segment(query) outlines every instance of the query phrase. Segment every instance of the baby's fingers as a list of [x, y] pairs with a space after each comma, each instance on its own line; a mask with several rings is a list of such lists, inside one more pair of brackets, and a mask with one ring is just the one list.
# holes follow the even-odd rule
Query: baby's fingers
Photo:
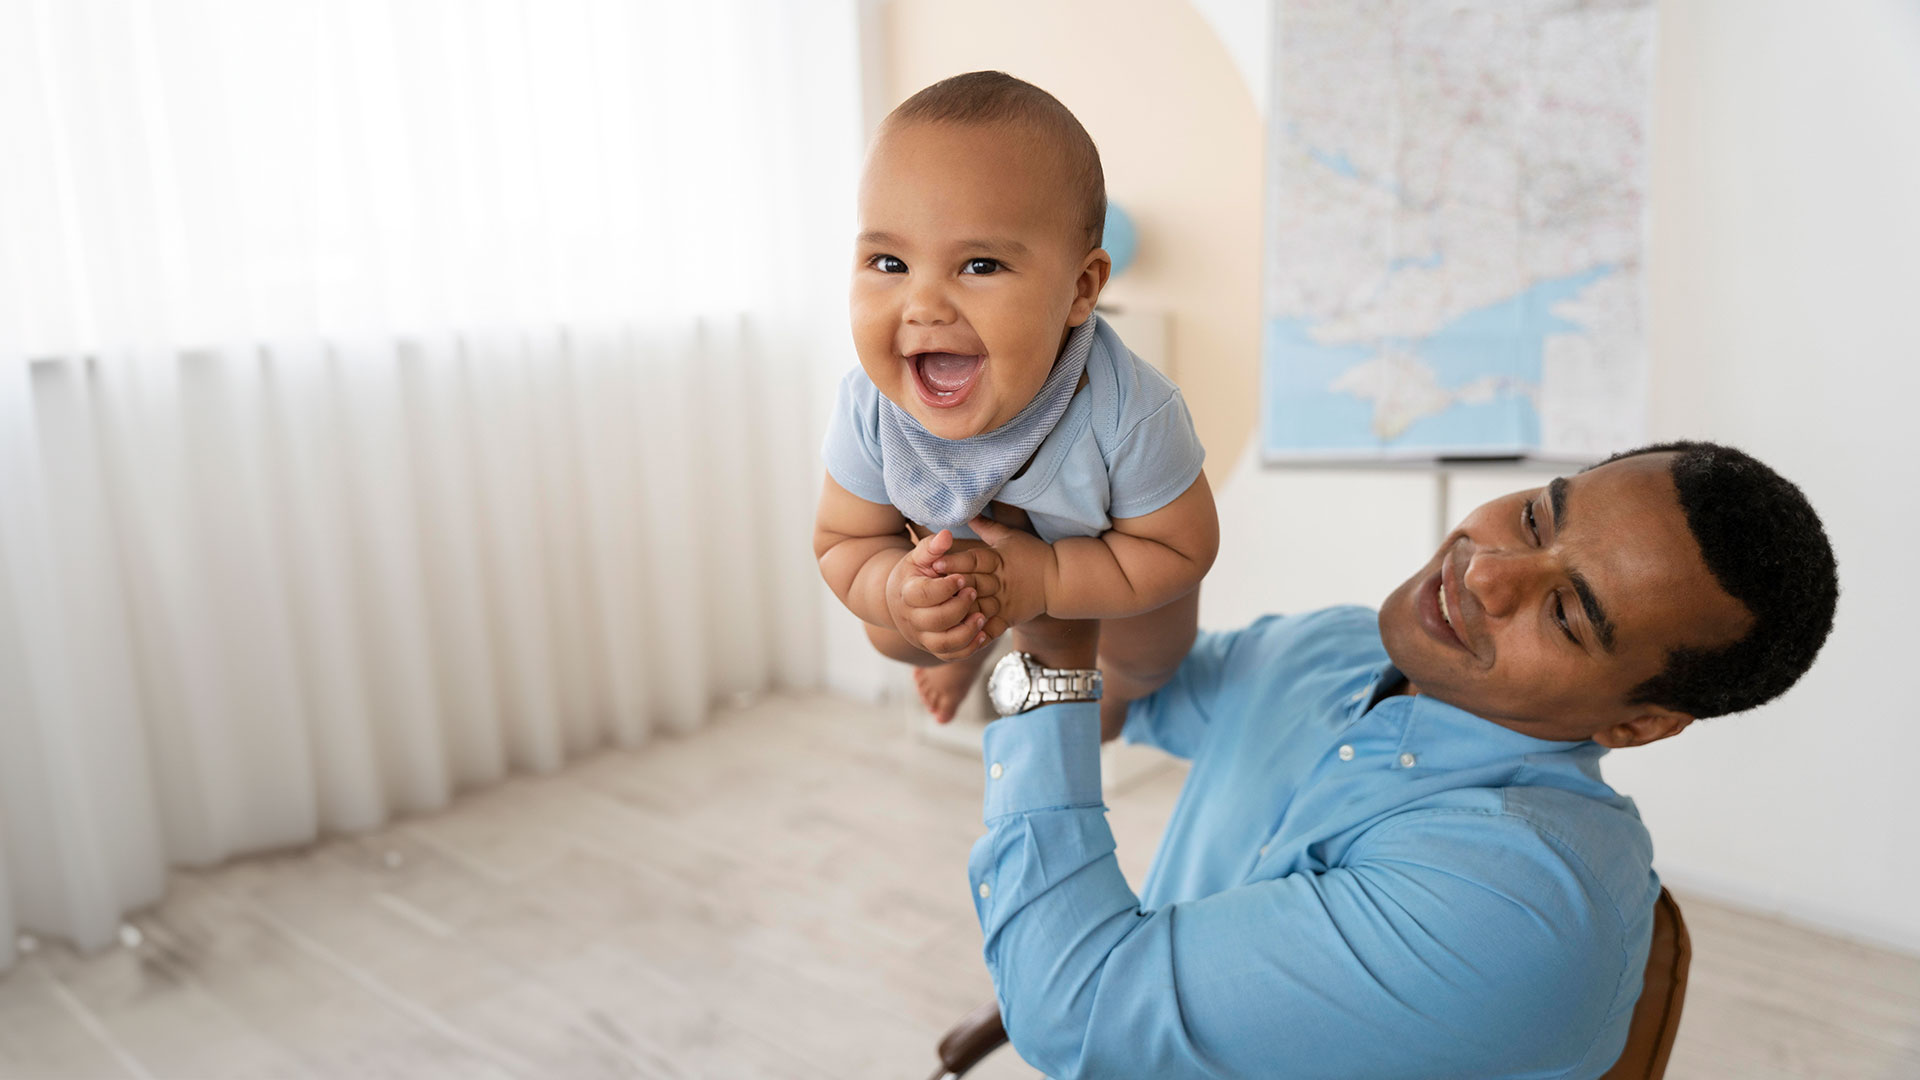
[[957, 626], [975, 613], [976, 598], [971, 589], [963, 589], [945, 603], [922, 607], [908, 606], [904, 617], [915, 630], [923, 632], [944, 631]]
[[957, 573], [935, 577], [910, 578], [903, 584], [901, 595], [906, 604], [912, 607], [927, 608], [943, 604], [959, 593], [968, 583], [967, 578]]
[[911, 559], [923, 572], [932, 573], [940, 572], [933, 569], [933, 564], [951, 550], [954, 539], [950, 530], [943, 530], [921, 541], [911, 552]]
[[945, 661], [952, 662], [964, 659], [974, 654], [986, 646], [991, 639], [983, 632], [976, 634], [974, 638], [958, 649], [941, 657]]
[[928, 652], [945, 660], [958, 659], [970, 654], [988, 639], [980, 627], [985, 617], [975, 614], [960, 624], [949, 629], [922, 635], [921, 644]]
[[975, 547], [943, 555], [930, 565], [935, 572], [952, 573], [993, 574], [999, 570], [1001, 563], [999, 554], [989, 547]]

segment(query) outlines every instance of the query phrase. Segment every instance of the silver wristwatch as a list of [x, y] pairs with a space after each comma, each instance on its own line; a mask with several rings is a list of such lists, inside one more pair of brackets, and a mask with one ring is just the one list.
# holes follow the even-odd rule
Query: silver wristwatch
[[989, 698], [999, 716], [1005, 717], [1047, 704], [1099, 700], [1102, 692], [1102, 675], [1096, 669], [1056, 669], [1044, 667], [1029, 653], [1014, 651], [1005, 655], [994, 667], [988, 681]]

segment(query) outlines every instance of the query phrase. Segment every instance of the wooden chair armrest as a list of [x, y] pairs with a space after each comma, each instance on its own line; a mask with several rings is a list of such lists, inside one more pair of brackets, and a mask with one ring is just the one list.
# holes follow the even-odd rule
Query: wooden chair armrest
[[965, 1016], [950, 1029], [937, 1046], [942, 1068], [932, 1075], [932, 1080], [946, 1080], [959, 1077], [975, 1066], [989, 1053], [1007, 1042], [1008, 1038], [996, 1002], [989, 1001]]

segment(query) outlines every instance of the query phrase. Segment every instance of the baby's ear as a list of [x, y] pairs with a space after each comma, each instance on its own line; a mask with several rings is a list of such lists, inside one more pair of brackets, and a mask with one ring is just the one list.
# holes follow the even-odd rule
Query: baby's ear
[[1069, 325], [1076, 327], [1084, 323], [1092, 312], [1101, 292], [1111, 275], [1112, 264], [1110, 256], [1104, 249], [1096, 248], [1089, 252], [1083, 261], [1082, 268], [1076, 281], [1076, 296], [1070, 313]]

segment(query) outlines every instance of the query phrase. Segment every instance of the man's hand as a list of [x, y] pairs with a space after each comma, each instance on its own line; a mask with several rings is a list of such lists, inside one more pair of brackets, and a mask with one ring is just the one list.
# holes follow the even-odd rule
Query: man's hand
[[945, 530], [924, 539], [898, 561], [888, 578], [886, 592], [888, 611], [898, 632], [910, 644], [946, 662], [968, 657], [1006, 629], [1005, 621], [998, 618], [1000, 582], [991, 572], [979, 573], [941, 568], [944, 560], [953, 556], [956, 542], [950, 531]]

